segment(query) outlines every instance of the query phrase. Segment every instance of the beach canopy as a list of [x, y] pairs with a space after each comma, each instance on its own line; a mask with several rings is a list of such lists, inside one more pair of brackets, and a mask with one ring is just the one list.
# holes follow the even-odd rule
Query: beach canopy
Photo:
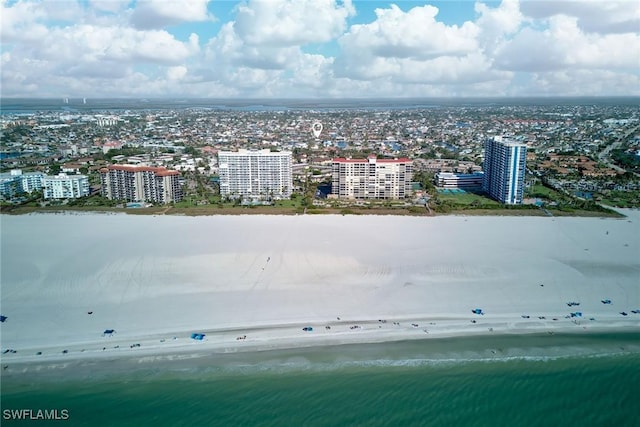
[[313, 331], [313, 328], [311, 326], [306, 327], [302, 328], [304, 332], [305, 331], [309, 332]]
[[3, 315], [0, 315], [0, 322], [5, 322], [7, 319], [7, 317]]
[[103, 335], [109, 335], [114, 333], [116, 331], [112, 329], [106, 329], [103, 333]]
[[199, 333], [192, 333], [191, 336], [192, 339], [197, 340], [203, 340], [203, 339], [205, 336], [205, 334]]
[[482, 309], [480, 308], [475, 308], [477, 309], [473, 309], [472, 311], [474, 314], [483, 315], [484, 313]]
[[611, 300], [610, 299], [607, 299], [600, 301], [604, 304], [611, 304]]

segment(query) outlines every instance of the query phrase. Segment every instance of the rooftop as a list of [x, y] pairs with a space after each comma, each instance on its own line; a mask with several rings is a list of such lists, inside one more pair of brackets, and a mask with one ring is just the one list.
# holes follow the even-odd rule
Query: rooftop
[[406, 163], [413, 161], [407, 157], [390, 159], [386, 158], [377, 159], [375, 155], [368, 155], [368, 158], [364, 159], [342, 158], [333, 158], [332, 162], [335, 163]]
[[110, 165], [106, 168], [103, 168], [99, 171], [104, 174], [110, 170], [116, 170], [132, 172], [154, 172], [158, 176], [162, 176], [179, 175], [180, 173], [175, 170], [169, 170], [163, 167], [156, 167], [137, 165], [131, 165], [128, 164], [124, 165]]

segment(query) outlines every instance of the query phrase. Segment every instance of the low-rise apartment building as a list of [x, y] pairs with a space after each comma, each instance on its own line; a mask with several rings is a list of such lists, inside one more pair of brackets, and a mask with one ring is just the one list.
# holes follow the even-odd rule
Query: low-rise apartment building
[[435, 186], [446, 189], [480, 190], [482, 189], [484, 172], [475, 172], [471, 174], [466, 174], [446, 172], [440, 172], [435, 175]]

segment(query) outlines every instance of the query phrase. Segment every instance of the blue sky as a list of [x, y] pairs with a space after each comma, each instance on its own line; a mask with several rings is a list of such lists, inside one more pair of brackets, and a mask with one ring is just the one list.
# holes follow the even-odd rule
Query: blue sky
[[199, 0], [0, 0], [1, 90], [2, 97], [287, 97], [314, 98], [472, 96], [640, 95], [640, 2], [629, 0], [610, 1], [590, 0], [409, 1], [321, 0], [255, 0], [233, 1]]

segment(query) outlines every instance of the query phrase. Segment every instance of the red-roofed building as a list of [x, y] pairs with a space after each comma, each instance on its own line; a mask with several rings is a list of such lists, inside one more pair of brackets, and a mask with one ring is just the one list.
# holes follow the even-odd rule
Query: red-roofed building
[[217, 154], [219, 150], [213, 147], [209, 146], [206, 146], [201, 149], [201, 150], [203, 154], [208, 155], [217, 155]]
[[123, 145], [123, 143], [122, 142], [114, 141], [109, 141], [111, 142], [107, 142], [102, 145], [102, 150], [104, 154], [113, 149], [121, 149]]
[[120, 165], [116, 164], [100, 169], [103, 197], [114, 200], [125, 200], [129, 202], [139, 202], [144, 201], [164, 204], [182, 200], [182, 191], [179, 181], [180, 173], [175, 170], [169, 170], [163, 167], [155, 167], [132, 165]]
[[409, 158], [383, 159], [377, 159], [375, 155], [371, 155], [366, 159], [334, 158], [332, 162], [332, 197], [351, 199], [403, 199], [411, 194], [412, 162]]

